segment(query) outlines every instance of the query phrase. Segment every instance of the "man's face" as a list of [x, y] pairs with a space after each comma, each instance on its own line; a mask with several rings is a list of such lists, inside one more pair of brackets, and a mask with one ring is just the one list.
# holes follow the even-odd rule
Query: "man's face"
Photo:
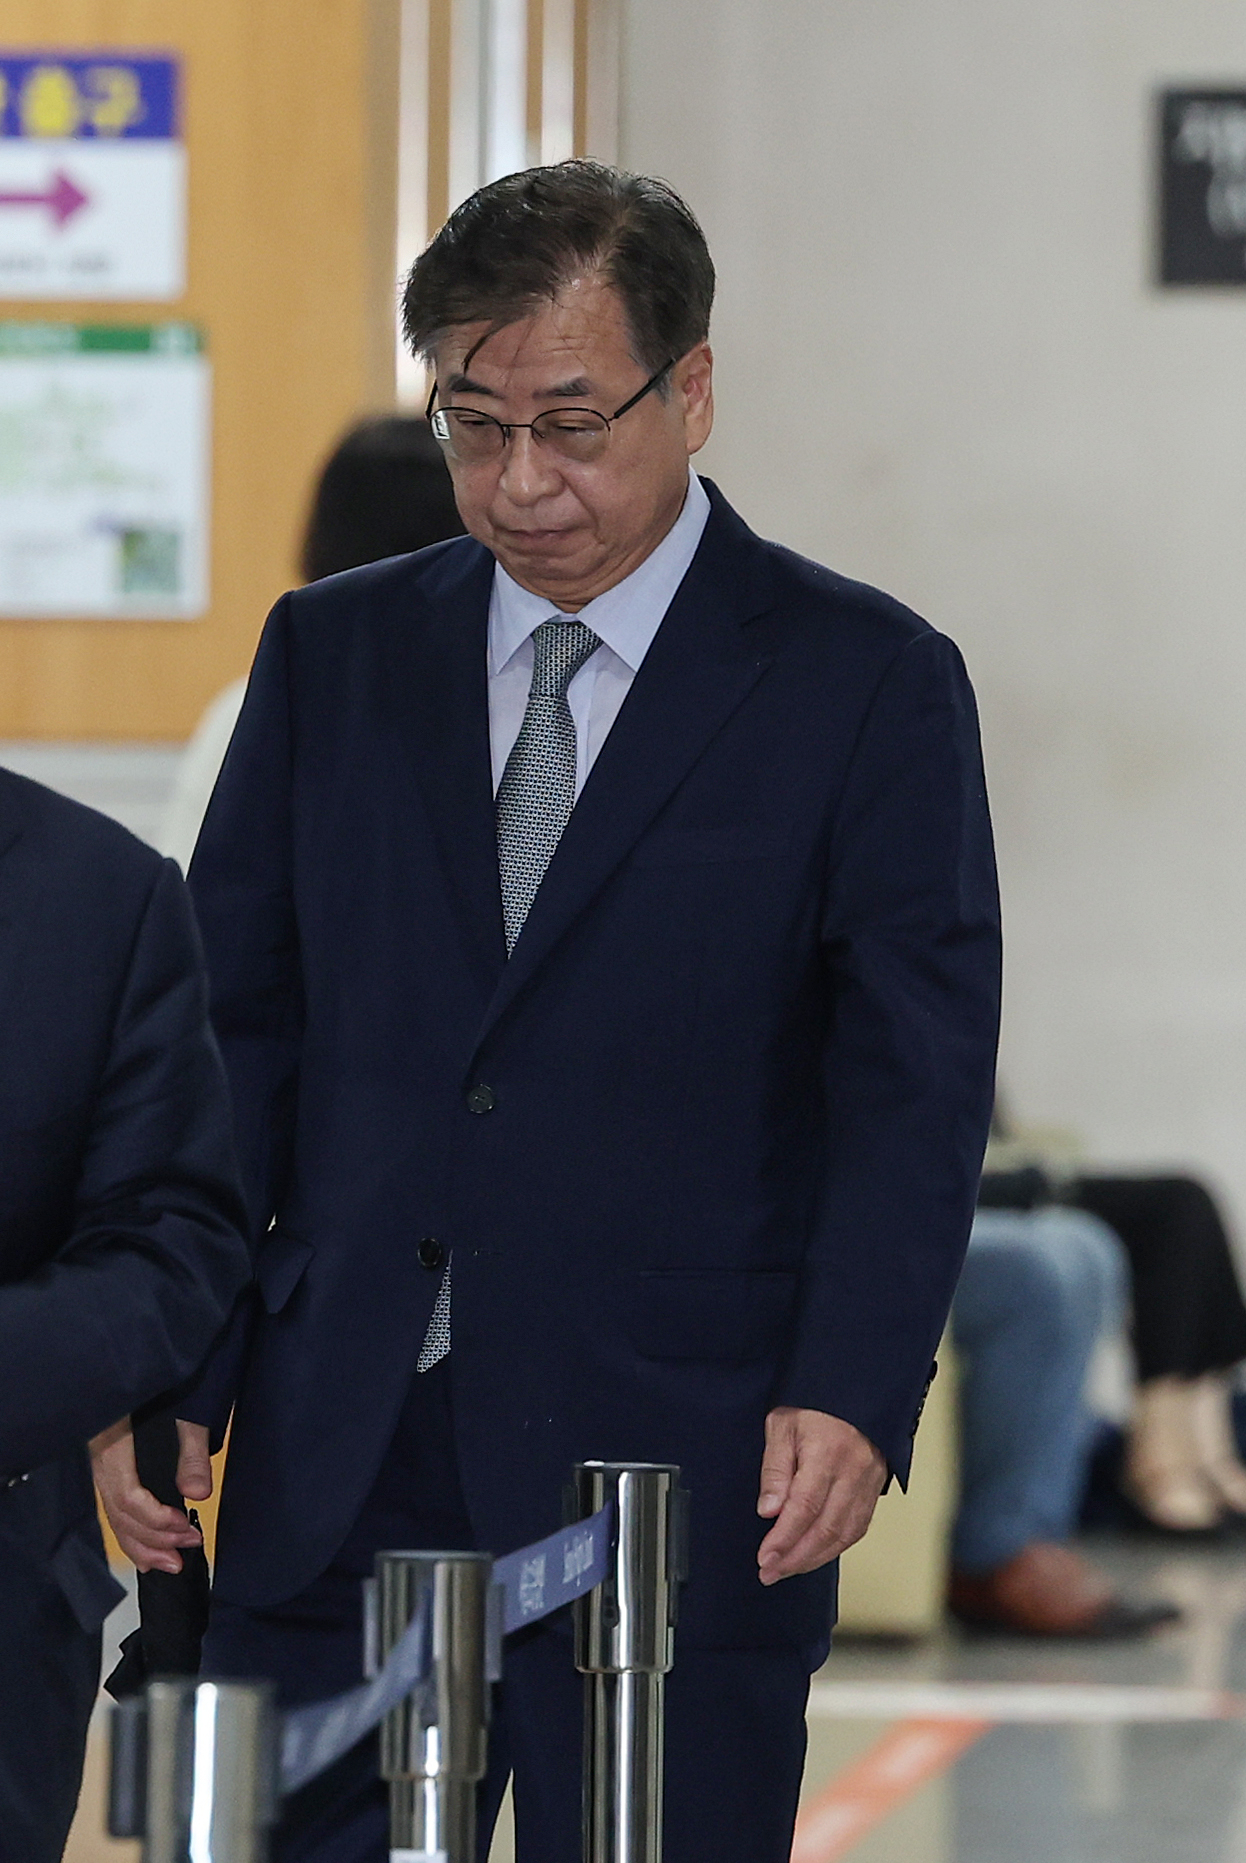
[[[497, 458], [471, 463], [448, 459], [459, 509], [468, 531], [489, 549], [518, 583], [571, 612], [622, 580], [653, 550], [677, 517], [687, 490], [688, 456], [703, 446], [712, 425], [711, 357], [708, 345], [699, 345], [670, 370], [668, 397], [651, 392], [613, 424], [603, 456], [591, 463], [570, 463], [521, 427]], [[593, 278], [573, 282], [531, 317], [487, 335], [488, 323], [459, 326], [447, 333], [435, 355], [439, 402], [480, 410], [505, 423], [527, 423], [546, 410], [583, 405], [610, 416], [642, 387], [647, 374], [632, 354], [623, 306], [615, 290]]]

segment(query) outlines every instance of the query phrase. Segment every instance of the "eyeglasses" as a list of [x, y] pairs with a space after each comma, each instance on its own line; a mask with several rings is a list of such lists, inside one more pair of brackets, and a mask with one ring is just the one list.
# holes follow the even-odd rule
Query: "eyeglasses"
[[572, 464], [591, 463], [605, 452], [613, 423], [647, 396], [670, 370], [676, 359], [672, 357], [628, 400], [608, 416], [591, 408], [563, 407], [548, 409], [530, 423], [504, 423], [484, 412], [452, 405], [433, 411], [438, 389], [435, 383], [425, 411], [435, 438], [450, 457], [462, 464], [475, 464], [499, 458], [515, 430], [529, 430], [535, 440]]

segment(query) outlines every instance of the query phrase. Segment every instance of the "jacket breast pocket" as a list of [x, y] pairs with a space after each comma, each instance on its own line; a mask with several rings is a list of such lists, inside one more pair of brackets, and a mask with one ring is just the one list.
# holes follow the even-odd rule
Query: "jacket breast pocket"
[[669, 866], [694, 866], [733, 861], [760, 860], [780, 857], [789, 850], [791, 834], [783, 828], [767, 825], [744, 826], [730, 825], [721, 827], [658, 832], [639, 844], [633, 856], [633, 865], [640, 867]]
[[314, 1252], [312, 1246], [302, 1239], [276, 1228], [268, 1233], [258, 1250], [254, 1271], [263, 1307], [271, 1315], [276, 1315], [285, 1308], [303, 1276]]
[[781, 1346], [792, 1310], [798, 1282], [794, 1271], [700, 1270], [641, 1271], [629, 1290], [629, 1335], [641, 1357], [663, 1360], [746, 1362], [770, 1356]]

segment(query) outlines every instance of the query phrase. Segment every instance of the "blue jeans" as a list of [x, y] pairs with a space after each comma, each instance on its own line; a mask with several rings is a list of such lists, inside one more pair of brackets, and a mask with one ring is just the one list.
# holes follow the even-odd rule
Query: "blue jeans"
[[1121, 1245], [1107, 1225], [1081, 1211], [1056, 1206], [1029, 1212], [979, 1210], [952, 1310], [953, 1337], [961, 1364], [961, 1493], [953, 1540], [953, 1565], [973, 1575], [995, 1570], [1034, 1540], [1063, 1541], [1071, 1532], [1085, 1475], [1092, 1426], [1083, 1395], [1088, 1364], [1099, 1333], [1120, 1322], [1126, 1299], [1126, 1266]]

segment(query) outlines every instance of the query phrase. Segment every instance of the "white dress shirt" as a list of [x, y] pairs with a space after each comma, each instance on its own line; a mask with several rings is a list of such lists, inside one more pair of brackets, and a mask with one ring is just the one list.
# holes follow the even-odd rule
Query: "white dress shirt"
[[[585, 605], [575, 618], [584, 622], [603, 642], [572, 678], [566, 695], [577, 734], [577, 797], [698, 547], [710, 510], [709, 498], [696, 475], [690, 472], [688, 492], [676, 523], [647, 558], [622, 581]], [[488, 624], [488, 698], [493, 784], [495, 795], [526, 710], [534, 661], [532, 634], [539, 624], [564, 613], [549, 600], [522, 588], [499, 563], [495, 568]]]

